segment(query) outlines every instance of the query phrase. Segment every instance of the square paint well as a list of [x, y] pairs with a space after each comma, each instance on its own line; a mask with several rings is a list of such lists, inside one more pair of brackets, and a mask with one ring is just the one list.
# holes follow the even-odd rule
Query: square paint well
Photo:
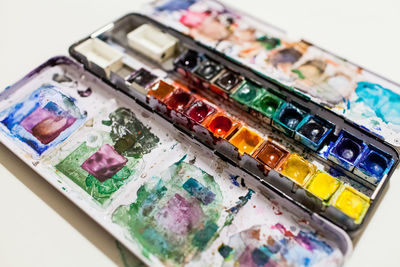
[[264, 89], [261, 88], [252, 83], [248, 82], [246, 82], [240, 86], [231, 96], [234, 99], [240, 103], [244, 105], [248, 106], [258, 97], [263, 93]]
[[192, 105], [185, 111], [185, 115], [194, 121], [198, 123], [202, 123], [205, 119], [211, 115], [216, 112], [216, 109], [210, 105], [203, 101], [197, 101]]
[[[240, 84], [241, 84], [243, 80], [240, 76], [240, 75], [231, 71], [227, 70], [224, 71], [216, 80], [214, 83], [220, 90], [221, 88], [223, 92], [227, 92], [228, 93], [230, 92]], [[212, 86], [213, 89], [216, 86]]]
[[131, 84], [131, 86], [135, 88], [135, 89], [143, 94], [147, 94], [147, 88], [156, 81], [157, 77], [147, 70], [143, 68], [140, 68], [140, 69], [133, 73], [127, 78], [127, 82]]
[[160, 80], [151, 86], [149, 91], [147, 95], [152, 96], [157, 99], [161, 100], [165, 98], [171, 94], [175, 89], [175, 87], [165, 82]]
[[273, 120], [272, 125], [283, 132], [287, 135], [293, 137], [294, 133], [295, 130], [299, 123], [305, 118], [307, 114], [305, 110], [303, 110], [296, 106], [292, 104], [288, 103], [284, 103], [276, 112], [273, 118]]
[[295, 135], [295, 139], [299, 141], [311, 149], [315, 151], [319, 149], [327, 136], [333, 131], [334, 125], [316, 116], [309, 115], [298, 125], [296, 131]]
[[288, 156], [289, 152], [282, 148], [276, 145], [270, 141], [268, 141], [263, 145], [261, 146], [259, 151], [256, 156], [256, 159], [269, 167], [273, 169], [277, 167], [281, 161], [285, 159]]
[[384, 176], [388, 173], [392, 166], [394, 161], [391, 156], [383, 152], [374, 146], [370, 145], [365, 152], [354, 170], [355, 174], [374, 184], [378, 184]]
[[223, 113], [218, 113], [213, 116], [206, 120], [205, 120], [203, 124], [206, 125], [207, 129], [212, 132], [214, 136], [219, 137], [225, 138], [231, 134], [239, 125], [237, 121]]
[[257, 111], [264, 117], [263, 120], [269, 123], [271, 122], [271, 119], [279, 108], [284, 102], [282, 99], [266, 91], [264, 91], [259, 97], [254, 99], [254, 100], [251, 104], [251, 108], [252, 108]]
[[174, 62], [174, 64], [175, 70], [185, 76], [187, 75], [187, 72], [189, 72], [193, 70], [200, 64], [201, 60], [200, 56], [198, 52], [193, 50], [187, 50], [178, 57]]
[[195, 70], [195, 74], [207, 81], [211, 81], [214, 78], [223, 70], [223, 66], [211, 60], [207, 59], [206, 58]]
[[346, 169], [352, 171], [357, 164], [361, 158], [363, 153], [366, 148], [366, 146], [363, 141], [357, 138], [346, 131], [342, 130], [336, 142], [329, 147], [329, 151], [328, 158], [332, 161], [336, 163]]
[[324, 201], [328, 201], [330, 197], [334, 194], [341, 184], [337, 179], [326, 173], [319, 171], [313, 176], [315, 177], [312, 177], [307, 186], [308, 191], [309, 191], [313, 194], [319, 198]]
[[168, 108], [171, 109], [178, 111], [181, 111], [185, 109], [185, 107], [189, 106], [195, 99], [193, 95], [189, 92], [182, 89], [177, 89], [164, 101]]
[[360, 224], [362, 221], [370, 205], [370, 199], [366, 196], [353, 188], [348, 186], [342, 186], [332, 198], [329, 204], [331, 204], [343, 212], [350, 217], [353, 218], [356, 224]]
[[240, 128], [237, 133], [233, 135], [233, 137], [228, 141], [233, 145], [238, 148], [240, 154], [242, 155], [246, 153], [250, 155], [261, 145], [264, 140], [262, 137], [255, 132], [245, 127]]
[[291, 179], [300, 186], [304, 187], [308, 181], [314, 174], [316, 170], [316, 166], [312, 164], [297, 154], [294, 153], [289, 156], [285, 162], [283, 162], [279, 168], [281, 174]]

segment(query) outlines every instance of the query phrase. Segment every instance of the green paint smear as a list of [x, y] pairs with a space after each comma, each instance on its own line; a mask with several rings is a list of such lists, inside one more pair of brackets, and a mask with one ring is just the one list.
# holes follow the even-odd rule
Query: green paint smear
[[277, 47], [281, 44], [281, 40], [277, 38], [274, 38], [266, 36], [263, 36], [257, 39], [257, 41], [261, 43], [267, 50], [269, 50], [273, 49]]
[[[136, 201], [130, 205], [118, 207], [112, 216], [113, 222], [123, 226], [136, 241], [141, 244], [144, 253], [154, 254], [163, 261], [172, 265], [181, 264], [190, 260], [200, 251], [204, 250], [217, 235], [218, 228], [217, 222], [222, 212], [222, 194], [219, 186], [211, 175], [192, 165], [181, 160], [160, 174], [160, 177], [155, 177], [149, 182], [145, 184], [138, 189]], [[182, 186], [190, 177], [194, 178], [215, 194], [214, 201], [206, 205], [188, 193]]]
[[[102, 140], [95, 146], [88, 146], [87, 142], [83, 142], [69, 155], [55, 166], [57, 170], [65, 175], [89, 194], [100, 204], [104, 205], [118, 189], [130, 181], [137, 171], [139, 160], [144, 154], [148, 153], [156, 146], [159, 141], [157, 137], [150, 132], [150, 129], [145, 127], [134, 115], [132, 111], [121, 107], [109, 115], [110, 120], [102, 123], [111, 128], [110, 132], [98, 131], [96, 137]], [[90, 174], [80, 166], [104, 144], [111, 144], [121, 154], [129, 160], [124, 167], [112, 177], [103, 182], [101, 182]]]
[[303, 73], [299, 70], [297, 69], [293, 69], [292, 72], [298, 75], [299, 79], [304, 79], [302, 80], [306, 79], [306, 78]]

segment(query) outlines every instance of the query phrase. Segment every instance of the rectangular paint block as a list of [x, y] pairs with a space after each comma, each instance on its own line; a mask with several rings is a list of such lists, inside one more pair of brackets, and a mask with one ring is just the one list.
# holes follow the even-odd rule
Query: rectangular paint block
[[366, 146], [363, 141], [357, 138], [346, 131], [342, 130], [340, 133], [338, 138], [336, 142], [330, 145], [329, 149], [328, 159], [336, 163], [346, 169], [352, 171], [355, 165], [357, 165], [362, 156], [362, 155], [366, 148]]
[[287, 135], [293, 138], [294, 132], [298, 124], [306, 117], [307, 113], [303, 110], [296, 106], [290, 103], [284, 103], [276, 112], [274, 116], [273, 117], [272, 125], [276, 128], [280, 130]]
[[310, 180], [307, 185], [307, 190], [319, 198], [323, 201], [328, 201], [333, 194], [334, 194], [341, 184], [342, 183], [335, 178], [328, 174], [321, 171], [317, 171], [317, 172]]
[[289, 155], [289, 152], [277, 145], [270, 141], [267, 141], [262, 145], [255, 156], [258, 161], [268, 166], [268, 167], [272, 169], [276, 168], [279, 164], [281, 162]]
[[110, 71], [115, 72], [121, 68], [122, 68], [123, 62], [122, 63], [123, 54], [103, 41], [97, 38], [92, 38], [87, 40], [75, 47], [75, 51], [81, 54], [86, 57], [88, 61], [95, 63], [98, 66], [103, 69], [107, 76], [110, 77]]
[[258, 112], [257, 116], [261, 119], [268, 124], [270, 124], [273, 116], [279, 108], [284, 102], [281, 98], [278, 97], [271, 93], [264, 90], [260, 96], [254, 99], [251, 103], [250, 107]]
[[383, 152], [377, 148], [371, 145], [369, 145], [366, 151], [355, 168], [354, 171], [355, 174], [363, 178], [373, 184], [378, 184], [384, 176], [388, 173], [392, 166], [394, 161], [391, 156]]
[[195, 100], [194, 96], [188, 91], [179, 88], [172, 92], [164, 101], [168, 108], [177, 111], [182, 111], [188, 106]]
[[208, 117], [216, 112], [216, 108], [212, 107], [209, 103], [207, 103], [204, 101], [200, 100], [195, 102], [185, 111], [185, 115], [197, 123], [201, 123]]
[[295, 139], [299, 141], [311, 149], [315, 151], [319, 149], [326, 138], [332, 131], [334, 127], [334, 125], [316, 116], [310, 115], [300, 122], [296, 128]]
[[240, 154], [242, 155], [245, 153], [252, 155], [256, 150], [263, 142], [264, 140], [260, 135], [246, 127], [242, 127], [236, 132], [229, 141], [233, 145], [238, 148]]
[[206, 125], [207, 129], [211, 132], [212, 132], [215, 137], [227, 138], [231, 133], [238, 128], [240, 124], [237, 121], [230, 117], [225, 114], [225, 113], [220, 112], [205, 120], [202, 125]]
[[194, 71], [194, 73], [202, 79], [209, 82], [213, 79], [223, 70], [223, 66], [216, 62], [209, 59], [205, 59]]
[[175, 89], [175, 87], [174, 86], [169, 84], [164, 81], [160, 80], [154, 84], [149, 88], [148, 95], [160, 100], [161, 100], [169, 96]]
[[262, 95], [265, 90], [250, 82], [246, 82], [241, 85], [234, 93], [230, 95], [233, 99], [242, 104], [246, 107], [246, 111], [248, 108], [253, 101], [261, 95]]
[[330, 204], [337, 208], [347, 215], [353, 219], [356, 224], [360, 224], [362, 221], [370, 205], [370, 199], [366, 196], [360, 192], [349, 186], [342, 185], [335, 194], [330, 201]]
[[145, 95], [147, 94], [147, 90], [149, 86], [155, 82], [157, 78], [158, 77], [147, 70], [143, 68], [140, 68], [140, 69], [134, 72], [127, 78], [127, 82], [136, 90]]
[[293, 153], [285, 160], [287, 161], [282, 162], [278, 169], [281, 173], [283, 175], [293, 180], [294, 182], [302, 187], [304, 187], [308, 181], [314, 174], [316, 170], [316, 166], [312, 164], [297, 154]]
[[148, 24], [144, 24], [127, 34], [128, 43], [130, 47], [138, 51], [148, 57], [158, 62], [162, 62], [172, 57], [175, 51], [177, 44], [177, 39], [172, 36], [168, 34], [164, 33], [158, 29]]
[[200, 182], [193, 178], [189, 178], [183, 185], [182, 187], [192, 196], [193, 196], [199, 200], [205, 205], [207, 205], [211, 203], [215, 200], [216, 195], [208, 188], [201, 184]]

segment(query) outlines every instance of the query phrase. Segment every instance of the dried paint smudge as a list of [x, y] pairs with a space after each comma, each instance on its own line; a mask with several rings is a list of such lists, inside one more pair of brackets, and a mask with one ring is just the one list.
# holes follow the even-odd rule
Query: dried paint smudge
[[110, 120], [102, 123], [111, 127], [108, 132], [101, 130], [91, 130], [89, 134], [85, 137], [85, 141], [81, 143], [66, 157], [58, 163], [55, 167], [58, 171], [62, 173], [91, 195], [99, 204], [104, 204], [116, 191], [130, 180], [136, 172], [139, 160], [143, 155], [148, 153], [156, 146], [159, 141], [158, 137], [152, 134], [134, 115], [130, 110], [124, 108], [120, 108], [109, 114]]
[[[329, 258], [334, 251], [331, 246], [321, 239], [314, 233], [300, 230], [296, 233], [286, 229], [283, 225], [278, 223], [270, 227], [266, 225], [262, 226], [254, 226], [251, 228], [234, 235], [230, 238], [229, 243], [220, 247], [219, 252], [224, 259], [224, 266], [278, 266], [282, 265], [289, 266], [311, 266], [319, 264], [323, 261], [329, 260]], [[294, 231], [297, 229], [291, 229]]]
[[163, 178], [156, 177], [148, 183], [140, 187], [137, 193], [137, 200], [130, 205], [117, 208], [112, 217], [114, 222], [126, 228], [131, 236], [140, 243], [145, 254], [150, 253], [156, 255], [162, 260], [173, 264], [182, 263], [191, 259], [198, 252], [207, 247], [211, 240], [215, 237], [218, 230], [217, 221], [222, 213], [222, 195], [219, 187], [213, 177], [196, 167], [181, 160], [171, 166], [159, 176]]
[[7, 128], [6, 133], [11, 136], [21, 141], [34, 150], [35, 154], [40, 155], [50, 148], [54, 147], [62, 142], [67, 138], [84, 123], [86, 116], [85, 112], [81, 112], [77, 106], [74, 99], [59, 92], [56, 87], [49, 85], [45, 85], [34, 91], [27, 99], [7, 109], [0, 113], [0, 122]]

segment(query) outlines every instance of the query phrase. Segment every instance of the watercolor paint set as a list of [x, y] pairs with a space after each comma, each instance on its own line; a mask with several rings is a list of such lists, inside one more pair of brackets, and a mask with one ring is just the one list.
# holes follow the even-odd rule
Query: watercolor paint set
[[[318, 266], [335, 266], [343, 264], [352, 251], [352, 241], [366, 225], [374, 208], [399, 161], [396, 104], [398, 97], [399, 86], [304, 41], [292, 41], [280, 31], [214, 1], [179, 0], [175, 1], [155, 1], [144, 8], [143, 14], [129, 14], [107, 25], [71, 46], [69, 51], [72, 58], [62, 56], [50, 59], [0, 94], [0, 141], [34, 170], [88, 214], [148, 265], [173, 266], [195, 266], [205, 264], [212, 266], [265, 266], [269, 265]], [[367, 114], [362, 118], [359, 109]]]

